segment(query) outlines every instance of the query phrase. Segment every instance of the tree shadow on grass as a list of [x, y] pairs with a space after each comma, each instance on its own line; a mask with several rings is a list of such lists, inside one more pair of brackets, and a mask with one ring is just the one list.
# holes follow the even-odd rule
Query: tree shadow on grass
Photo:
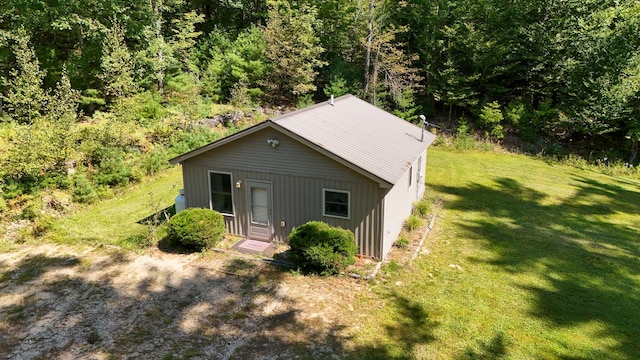
[[432, 342], [436, 339], [433, 332], [438, 325], [435, 321], [431, 320], [425, 305], [413, 299], [392, 292], [385, 296], [389, 301], [389, 306], [395, 310], [393, 319], [391, 321], [379, 320], [383, 322], [384, 336], [390, 340], [389, 344], [381, 343], [357, 347], [350, 356], [351, 358], [362, 359], [409, 359], [416, 358], [415, 353], [419, 348]]
[[[2, 275], [5, 280], [3, 292], [0, 296], [0, 353], [9, 358], [93, 358], [98, 357], [154, 359], [167, 358], [230, 359], [261, 358], [328, 358], [344, 356], [343, 340], [339, 335], [342, 326], [311, 322], [298, 316], [304, 310], [295, 298], [288, 296], [287, 286], [282, 284], [287, 274], [262, 263], [258, 272], [244, 262], [229, 262], [226, 272], [239, 270], [239, 274], [227, 274], [195, 266], [158, 264], [157, 260], [137, 256], [123, 260], [117, 256], [112, 263], [108, 254], [87, 260], [72, 256], [55, 256], [39, 255], [10, 266], [9, 275]], [[34, 275], [21, 282], [17, 279], [28, 271]]]
[[507, 352], [509, 343], [504, 333], [499, 331], [490, 341], [480, 343], [476, 348], [467, 348], [462, 355], [458, 357], [461, 360], [498, 360], [507, 358]]
[[457, 196], [455, 200], [448, 202], [448, 208], [482, 214], [482, 216], [470, 216], [457, 221], [469, 238], [478, 240], [496, 256], [489, 260], [474, 259], [495, 265], [509, 273], [532, 273], [550, 285], [543, 287], [518, 285], [534, 295], [531, 315], [553, 322], [558, 327], [569, 327], [594, 321], [606, 325], [598, 337], [609, 337], [616, 342], [610, 349], [590, 348], [588, 358], [595, 354], [633, 359], [640, 353], [637, 330], [640, 326], [640, 288], [637, 277], [640, 273], [640, 242], [637, 226], [627, 219], [636, 219], [640, 201], [640, 187], [628, 183], [623, 186], [601, 183], [595, 180], [576, 177], [571, 184], [573, 192], [566, 198], [555, 198], [508, 178], [496, 178], [493, 186], [474, 184], [462, 187], [435, 186], [436, 190]]

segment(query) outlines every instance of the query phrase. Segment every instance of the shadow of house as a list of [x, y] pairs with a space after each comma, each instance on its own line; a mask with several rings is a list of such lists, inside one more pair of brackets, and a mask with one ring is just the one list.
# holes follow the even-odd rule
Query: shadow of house
[[174, 204], [160, 210], [157, 212], [137, 221], [138, 224], [145, 225], [153, 225], [157, 226], [168, 222], [171, 217], [176, 214], [175, 205]]

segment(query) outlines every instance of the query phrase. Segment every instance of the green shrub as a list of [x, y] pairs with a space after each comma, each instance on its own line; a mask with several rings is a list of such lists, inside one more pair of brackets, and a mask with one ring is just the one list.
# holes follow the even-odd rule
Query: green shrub
[[329, 275], [338, 273], [342, 271], [349, 265], [354, 264], [357, 247], [354, 238], [354, 234], [349, 230], [331, 226], [323, 222], [315, 221], [311, 221], [292, 230], [289, 236], [289, 243], [294, 260], [299, 267], [308, 272]]
[[170, 241], [188, 248], [204, 249], [213, 247], [222, 240], [226, 232], [223, 216], [219, 213], [211, 209], [195, 208], [190, 208], [182, 211], [171, 218], [168, 224], [167, 235]]
[[500, 124], [504, 118], [502, 111], [500, 109], [500, 105], [497, 101], [493, 101], [495, 102], [487, 103], [481, 110], [478, 119], [479, 123], [482, 128], [490, 130], [490, 135], [496, 139], [500, 139], [504, 138], [503, 126]]
[[104, 185], [115, 186], [123, 184], [126, 185], [135, 178], [131, 167], [124, 159], [125, 155], [121, 152], [114, 150], [109, 153], [100, 163], [98, 167], [98, 172], [94, 178], [95, 182], [99, 185]]
[[415, 230], [422, 226], [423, 222], [422, 218], [412, 214], [407, 219], [405, 223], [406, 228], [411, 231]]
[[149, 175], [153, 175], [157, 173], [161, 170], [168, 165], [168, 159], [166, 150], [162, 147], [158, 147], [158, 148], [143, 154], [140, 158], [139, 162], [140, 170], [144, 172], [144, 174]]
[[84, 203], [91, 203], [98, 199], [98, 195], [94, 187], [86, 176], [85, 174], [78, 174], [74, 176], [74, 186], [72, 198], [73, 202]]
[[413, 213], [418, 216], [422, 217], [423, 218], [427, 216], [431, 211], [432, 203], [426, 200], [421, 200], [421, 201], [414, 203]]
[[400, 236], [396, 241], [396, 246], [402, 249], [404, 249], [408, 247], [410, 243], [409, 239], [405, 236]]
[[42, 236], [48, 232], [53, 226], [55, 219], [51, 215], [45, 214], [40, 214], [32, 220], [33, 235], [36, 237]]

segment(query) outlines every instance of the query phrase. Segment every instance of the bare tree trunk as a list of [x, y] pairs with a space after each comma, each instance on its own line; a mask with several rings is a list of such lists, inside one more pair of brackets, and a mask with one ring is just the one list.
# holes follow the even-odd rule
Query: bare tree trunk
[[[162, 39], [162, 16], [159, 2], [161, 3], [162, 0], [151, 0], [152, 9], [154, 14], [156, 18], [154, 25], [155, 25], [155, 33], [156, 39]], [[157, 87], [160, 94], [162, 94], [164, 89], [164, 57], [163, 50], [161, 49], [157, 52], [158, 70], [156, 75], [157, 79]]]
[[638, 151], [638, 141], [633, 141], [633, 143], [631, 147], [631, 153], [627, 163], [630, 165], [632, 165], [637, 155]]
[[373, 64], [373, 71], [372, 80], [373, 84], [372, 95], [372, 104], [375, 105], [377, 104], [377, 82], [379, 74], [380, 62], [379, 63], [380, 50], [381, 46], [379, 45], [378, 45], [376, 53], [376, 57]]
[[365, 77], [365, 87], [364, 91], [366, 97], [368, 94], [370, 82], [370, 72], [371, 52], [373, 32], [373, 15], [375, 7], [374, 0], [369, 0], [368, 28], [367, 42], [366, 49], [366, 54]]

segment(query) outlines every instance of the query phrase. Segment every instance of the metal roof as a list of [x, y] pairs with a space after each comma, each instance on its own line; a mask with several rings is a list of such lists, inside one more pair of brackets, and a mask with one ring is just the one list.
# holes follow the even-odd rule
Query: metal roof
[[274, 129], [289, 133], [310, 146], [346, 165], [379, 181], [394, 185], [413, 163], [436, 138], [434, 134], [424, 130], [424, 138], [421, 142], [421, 128], [372, 105], [352, 95], [345, 95], [334, 100], [332, 105], [330, 101], [316, 104], [269, 120], [170, 160], [173, 164], [178, 163], [271, 125]]

